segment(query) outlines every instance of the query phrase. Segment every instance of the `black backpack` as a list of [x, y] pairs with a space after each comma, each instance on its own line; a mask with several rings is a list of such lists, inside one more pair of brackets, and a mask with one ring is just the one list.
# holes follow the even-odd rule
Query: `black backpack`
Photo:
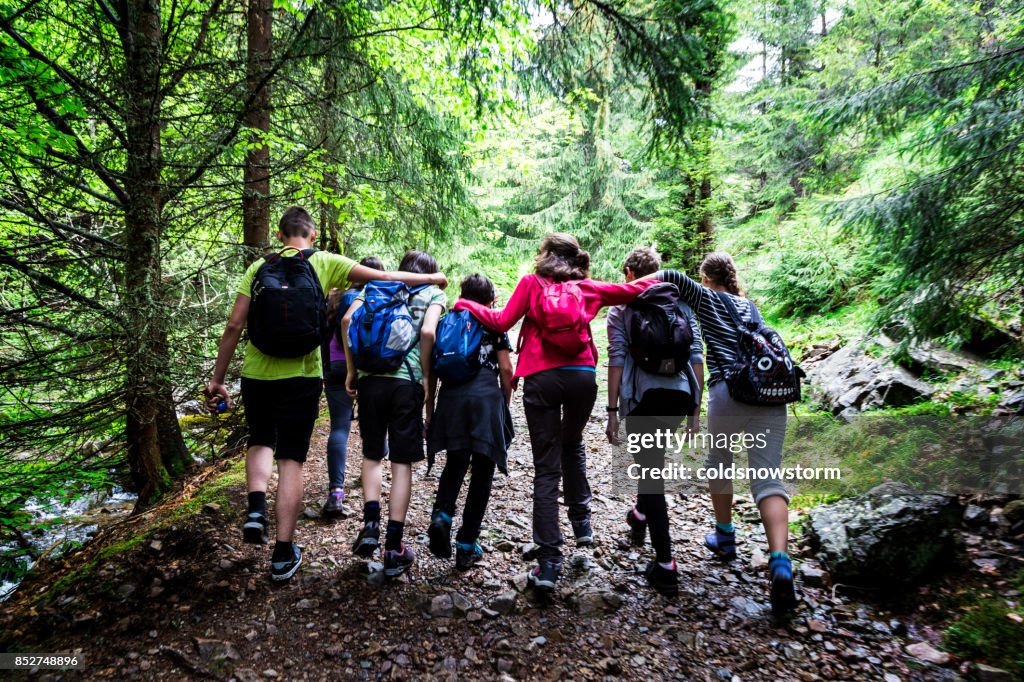
[[247, 321], [249, 340], [258, 350], [269, 356], [284, 358], [298, 358], [320, 348], [327, 334], [326, 302], [320, 281], [309, 260], [316, 249], [300, 250], [295, 257], [283, 257], [284, 251], [266, 256], [254, 275]]
[[689, 362], [693, 333], [686, 318], [678, 313], [679, 289], [672, 283], [657, 283], [644, 290], [629, 306], [629, 353], [640, 369], [651, 374], [671, 376], [683, 371]]
[[733, 365], [723, 367], [724, 377], [731, 397], [738, 402], [754, 405], [777, 405], [797, 402], [801, 399], [800, 380], [806, 373], [793, 362], [787, 347], [777, 332], [766, 325], [757, 308], [751, 303], [751, 322], [743, 322], [733, 301], [727, 294], [718, 291], [718, 296], [729, 313], [738, 331], [737, 360]]

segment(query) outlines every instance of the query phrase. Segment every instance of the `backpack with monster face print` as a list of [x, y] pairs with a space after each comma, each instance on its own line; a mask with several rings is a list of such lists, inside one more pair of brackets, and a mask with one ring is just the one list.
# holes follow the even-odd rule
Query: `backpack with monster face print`
[[777, 405], [797, 402], [801, 399], [800, 379], [805, 376], [804, 371], [794, 363], [788, 349], [778, 333], [766, 325], [758, 310], [751, 304], [751, 322], [743, 322], [730, 296], [719, 292], [719, 297], [732, 318], [738, 333], [737, 360], [724, 368], [725, 380], [731, 397], [738, 402], [755, 405]]

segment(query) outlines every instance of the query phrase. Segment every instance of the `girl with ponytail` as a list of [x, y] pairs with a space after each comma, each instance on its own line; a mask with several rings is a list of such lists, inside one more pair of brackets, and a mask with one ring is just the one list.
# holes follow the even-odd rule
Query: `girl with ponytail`
[[[469, 309], [487, 328], [504, 333], [525, 317], [519, 336], [519, 355], [514, 379], [524, 378], [524, 403], [535, 468], [533, 523], [534, 542], [539, 546], [537, 566], [529, 573], [530, 584], [541, 592], [552, 593], [561, 570], [563, 541], [558, 520], [558, 498], [560, 481], [577, 546], [593, 544], [590, 516], [591, 493], [586, 473], [586, 453], [582, 435], [597, 397], [596, 368], [598, 354], [590, 333], [590, 323], [602, 307], [630, 303], [653, 282], [649, 280], [622, 284], [605, 283], [589, 279], [590, 256], [572, 235], [554, 232], [544, 237], [534, 261], [534, 273], [521, 279], [504, 309], [496, 310], [467, 299], [460, 299], [454, 309]], [[553, 326], [552, 308], [563, 323]]]
[[[715, 436], [712, 443], [735, 442], [733, 434], [745, 433], [754, 437], [743, 440], [754, 444], [747, 448], [749, 469], [769, 469], [781, 467], [786, 424], [785, 405], [751, 405], [731, 399], [725, 379], [728, 371], [736, 360], [739, 332], [728, 307], [731, 302], [743, 324], [762, 319], [753, 303], [743, 296], [735, 264], [729, 253], [717, 251], [707, 255], [700, 268], [701, 284], [676, 270], [661, 270], [654, 277], [674, 284], [680, 289], [680, 298], [693, 309], [700, 324], [706, 350], [710, 377], [708, 383], [708, 431]], [[787, 553], [789, 496], [778, 477], [750, 480], [751, 490], [766, 531], [771, 556], [769, 563], [771, 604], [776, 614], [792, 610], [796, 602], [791, 561]], [[705, 546], [720, 559], [731, 562], [736, 556], [736, 537], [732, 519], [733, 490], [731, 480], [717, 480], [709, 483], [716, 522], [714, 531], [705, 535]], [[705, 466], [714, 469], [732, 467], [733, 453], [727, 448], [712, 447]], [[722, 439], [718, 434], [727, 434], [729, 439]]]

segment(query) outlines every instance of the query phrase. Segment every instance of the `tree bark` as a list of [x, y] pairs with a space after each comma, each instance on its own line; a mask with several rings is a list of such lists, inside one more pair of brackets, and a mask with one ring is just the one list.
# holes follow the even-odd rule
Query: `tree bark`
[[270, 218], [270, 148], [262, 141], [270, 129], [270, 90], [266, 77], [271, 65], [273, 0], [248, 0], [247, 20], [247, 101], [252, 102], [245, 113], [245, 124], [249, 131], [249, 142], [257, 142], [246, 153], [243, 177], [243, 243], [246, 248], [246, 263], [250, 263], [263, 254], [269, 246]]
[[188, 455], [176, 418], [171, 425], [167, 414], [174, 415], [169, 376], [170, 363], [162, 291], [160, 252], [162, 227], [161, 190], [162, 155], [160, 135], [162, 43], [160, 0], [131, 0], [123, 5], [125, 72], [124, 82], [127, 153], [124, 186], [129, 198], [125, 208], [126, 248], [124, 305], [128, 341], [126, 393], [126, 430], [129, 466], [139, 495], [137, 510], [148, 506], [170, 486], [169, 463], [174, 471]]

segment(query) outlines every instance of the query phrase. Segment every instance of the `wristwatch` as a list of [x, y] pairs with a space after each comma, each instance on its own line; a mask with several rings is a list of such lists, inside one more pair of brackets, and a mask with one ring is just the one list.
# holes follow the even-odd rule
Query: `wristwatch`
[[617, 407], [607, 406], [606, 409], [607, 412], [618, 412], [619, 408]]

